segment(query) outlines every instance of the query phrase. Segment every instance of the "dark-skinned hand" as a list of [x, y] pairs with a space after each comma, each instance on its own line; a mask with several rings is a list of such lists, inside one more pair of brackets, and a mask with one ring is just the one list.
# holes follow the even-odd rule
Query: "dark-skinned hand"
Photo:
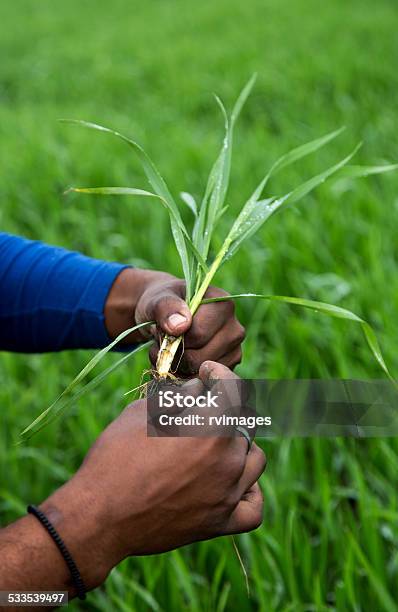
[[[161, 339], [164, 334], [176, 336], [184, 335], [184, 352], [182, 358], [177, 354], [175, 366], [178, 362], [178, 373], [183, 376], [189, 376], [197, 373], [201, 364], [207, 360], [216, 361], [232, 369], [241, 361], [242, 354], [241, 345], [245, 336], [245, 330], [235, 316], [233, 302], [229, 301], [203, 305], [199, 307], [193, 318], [185, 301], [185, 282], [167, 273], [147, 270], [127, 268], [120, 273], [115, 282], [108, 297], [105, 307], [105, 321], [108, 333], [112, 339], [126, 329], [140, 323], [152, 320], [157, 324], [149, 329], [140, 330], [126, 338], [125, 343], [139, 342], [154, 336], [156, 343], [150, 350], [150, 361], [155, 365]], [[227, 292], [210, 286], [204, 298], [226, 296]]]

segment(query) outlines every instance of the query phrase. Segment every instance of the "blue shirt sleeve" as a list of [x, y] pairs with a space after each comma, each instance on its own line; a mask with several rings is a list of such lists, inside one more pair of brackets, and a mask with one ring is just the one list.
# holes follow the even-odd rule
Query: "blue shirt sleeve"
[[101, 348], [111, 341], [105, 328], [104, 308], [107, 297], [114, 281], [118, 275], [126, 266], [94, 259], [56, 247], [0, 232], [0, 350], [23, 352], [42, 352], [76, 348]]

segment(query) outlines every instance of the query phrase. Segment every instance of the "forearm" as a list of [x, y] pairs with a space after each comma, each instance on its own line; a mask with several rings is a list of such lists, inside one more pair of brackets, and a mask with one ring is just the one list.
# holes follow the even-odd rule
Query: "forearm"
[[[28, 515], [0, 531], [0, 555], [1, 559], [0, 590], [14, 591], [39, 590], [68, 591], [70, 599], [76, 595], [74, 585], [67, 565], [56, 545], [47, 531], [34, 516]], [[82, 489], [72, 481], [57, 491], [43, 503], [40, 507], [64, 541], [80, 572], [87, 589], [91, 590], [103, 582], [112, 566], [112, 559], [107, 547], [105, 521], [96, 505], [92, 503], [92, 498], [89, 490]]]
[[66, 565], [59, 552], [49, 536], [44, 529], [34, 517], [29, 515], [8, 526], [0, 531], [0, 549], [2, 570], [0, 574], [0, 590], [6, 591], [51, 590], [68, 591], [70, 598], [75, 594]]

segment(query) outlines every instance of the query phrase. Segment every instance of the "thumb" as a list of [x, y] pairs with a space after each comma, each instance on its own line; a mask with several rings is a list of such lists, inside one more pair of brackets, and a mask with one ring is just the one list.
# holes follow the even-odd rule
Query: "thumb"
[[199, 371], [199, 377], [204, 384], [214, 381], [221, 380], [239, 379], [239, 377], [235, 374], [226, 366], [217, 362], [208, 360], [201, 364]]
[[168, 292], [160, 295], [153, 307], [153, 316], [159, 328], [164, 332], [170, 335], [179, 336], [186, 332], [190, 328], [192, 321], [192, 316], [187, 304], [183, 299], [173, 292]]

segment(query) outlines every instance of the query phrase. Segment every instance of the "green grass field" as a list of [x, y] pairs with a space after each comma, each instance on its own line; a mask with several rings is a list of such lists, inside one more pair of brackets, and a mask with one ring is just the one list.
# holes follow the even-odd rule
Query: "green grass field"
[[[0, 228], [97, 256], [180, 273], [164, 209], [145, 200], [61, 195], [71, 185], [127, 185], [146, 188], [146, 182], [135, 159], [123, 145], [94, 133], [57, 123], [60, 116], [101, 122], [135, 137], [150, 153], [175, 193], [185, 189], [199, 196], [222, 135], [222, 123], [211, 93], [216, 91], [229, 106], [248, 77], [257, 70], [258, 82], [238, 125], [229, 202], [236, 211], [278, 155], [344, 124], [349, 129], [321, 153], [305, 159], [271, 181], [273, 193], [282, 192], [344, 157], [360, 139], [364, 141], [357, 163], [374, 164], [398, 161], [396, 121], [398, 81], [396, 66], [398, 13], [393, 0], [338, 0], [320, 4], [314, 0], [221, 0], [196, 3], [180, 0], [136, 2], [22, 0], [1, 3], [0, 66]], [[277, 439], [263, 443], [269, 463], [262, 481], [265, 498], [265, 524], [254, 533], [237, 538], [250, 575], [251, 599], [247, 598], [244, 581], [229, 539], [218, 539], [154, 558], [130, 559], [113, 571], [105, 586], [88, 597], [89, 610], [233, 611], [397, 611], [398, 605], [398, 440]], [[275, 217], [220, 273], [215, 282], [233, 293], [246, 291], [292, 295], [328, 301], [352, 310], [374, 324], [392, 372], [398, 375], [398, 276], [397, 272], [398, 174], [322, 186], [298, 207]], [[17, 435], [66, 385], [91, 355], [83, 352], [31, 356], [0, 354], [0, 511], [2, 524], [21, 516], [27, 503], [38, 503], [72, 474], [96, 436], [123, 407], [123, 392], [135, 384], [147, 362], [143, 354], [63, 418], [21, 447], [12, 446]], [[382, 376], [356, 326], [281, 305], [249, 302], [237, 306], [241, 320], [249, 329], [239, 373], [247, 377], [323, 377], [374, 378]]]

